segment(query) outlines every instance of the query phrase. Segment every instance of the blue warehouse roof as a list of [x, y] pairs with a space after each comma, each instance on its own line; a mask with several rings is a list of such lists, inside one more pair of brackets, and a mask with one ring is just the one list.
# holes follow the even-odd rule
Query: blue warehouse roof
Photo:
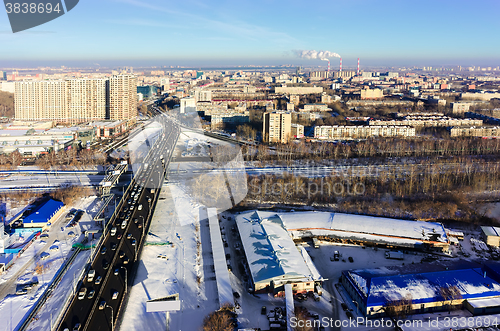
[[23, 224], [41, 223], [40, 224], [49, 222], [50, 220], [64, 205], [62, 202], [51, 199], [40, 205], [28, 216], [23, 220]]
[[358, 270], [345, 271], [344, 273], [355, 286], [363, 298], [367, 306], [382, 306], [386, 304], [388, 300], [399, 300], [410, 294], [414, 304], [440, 301], [444, 300], [439, 292], [442, 287], [457, 286], [463, 299], [482, 298], [500, 295], [500, 284], [491, 277], [486, 269], [478, 268], [467, 268], [469, 269], [452, 270], [411, 274], [401, 275], [384, 275], [384, 269]]

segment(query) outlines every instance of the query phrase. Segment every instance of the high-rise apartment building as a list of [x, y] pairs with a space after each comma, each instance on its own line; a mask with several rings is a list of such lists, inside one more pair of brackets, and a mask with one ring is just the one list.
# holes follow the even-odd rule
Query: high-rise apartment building
[[52, 120], [56, 122], [72, 124], [107, 119], [118, 120], [133, 120], [137, 115], [137, 89], [135, 76], [129, 75], [118, 75], [110, 78], [53, 80], [47, 81], [24, 81], [15, 83], [15, 118], [19, 120]]
[[68, 81], [64, 80], [54, 80], [50, 81], [27, 81], [15, 83], [15, 118], [21, 120], [53, 120], [59, 122], [67, 122], [69, 119], [68, 108], [69, 104], [68, 99]]
[[69, 120], [72, 123], [78, 123], [101, 120], [107, 117], [109, 101], [109, 81], [106, 79], [70, 79], [68, 82], [68, 94], [69, 108], [68, 106]]
[[109, 79], [110, 89], [109, 119], [114, 120], [131, 120], [136, 118], [137, 114], [137, 80], [136, 76], [128, 74], [114, 75]]
[[6, 82], [7, 78], [7, 72], [5, 71], [0, 71], [0, 80], [5, 80]]
[[285, 112], [265, 112], [263, 120], [263, 140], [266, 142], [273, 142], [286, 143], [290, 140], [291, 136], [291, 113]]

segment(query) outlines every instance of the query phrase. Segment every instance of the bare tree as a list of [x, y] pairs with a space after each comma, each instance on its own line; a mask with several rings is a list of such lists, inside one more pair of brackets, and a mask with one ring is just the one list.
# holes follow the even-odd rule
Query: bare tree
[[232, 320], [234, 314], [233, 312], [234, 308], [230, 305], [225, 305], [219, 310], [211, 313], [205, 317], [203, 324], [203, 331], [234, 331], [234, 324]]

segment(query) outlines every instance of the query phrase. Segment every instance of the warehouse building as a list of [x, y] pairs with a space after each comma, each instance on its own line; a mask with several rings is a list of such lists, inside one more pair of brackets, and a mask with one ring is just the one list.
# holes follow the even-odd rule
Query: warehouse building
[[236, 215], [236, 222], [250, 270], [253, 290], [257, 293], [272, 293], [277, 296], [285, 296], [285, 284], [292, 284], [293, 293], [305, 293], [314, 291], [315, 284], [320, 283], [323, 279], [312, 262], [308, 254], [304, 248], [297, 248], [281, 219], [278, 215], [271, 215], [257, 211], [252, 211]]
[[386, 268], [353, 270], [342, 271], [341, 282], [364, 315], [369, 318], [375, 318], [387, 316], [392, 306], [404, 310], [405, 314], [411, 314], [430, 313], [438, 311], [447, 311], [453, 308], [465, 308], [475, 315], [489, 313], [500, 313], [500, 290], [498, 266], [484, 266], [480, 268], [471, 266], [465, 267], [447, 268], [443, 270], [408, 273], [408, 267], [403, 267], [390, 269]]
[[44, 202], [40, 204], [27, 216], [23, 220], [23, 227], [42, 228], [49, 227], [53, 221], [59, 217], [63, 211], [64, 204], [62, 202], [51, 199], [49, 199]]
[[498, 247], [500, 246], [500, 229], [499, 227], [489, 226], [481, 226], [482, 234], [483, 237], [486, 244], [491, 246]]
[[[259, 211], [259, 216], [269, 218], [278, 219], [282, 222], [294, 240], [300, 240], [304, 238], [316, 238], [347, 243], [360, 243], [366, 245], [376, 245], [386, 247], [393, 247], [412, 248], [431, 251], [448, 251], [450, 243], [445, 229], [441, 223], [433, 222], [416, 221], [340, 213], [320, 212], [309, 212], [277, 213]], [[329, 193], [324, 189], [325, 194]]]

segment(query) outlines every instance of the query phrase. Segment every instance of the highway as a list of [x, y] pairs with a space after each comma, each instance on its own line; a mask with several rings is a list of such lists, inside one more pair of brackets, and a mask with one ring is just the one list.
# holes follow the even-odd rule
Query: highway
[[[149, 150], [148, 154], [144, 159], [140, 170], [135, 175], [116, 210], [107, 225], [100, 245], [96, 250], [91, 266], [87, 266], [87, 271], [77, 287], [77, 291], [56, 330], [72, 330], [78, 326], [79, 330], [98, 331], [105, 331], [112, 330], [121, 308], [122, 303], [126, 295], [127, 285], [133, 281], [129, 278], [142, 248], [149, 225], [169, 163], [172, 152], [181, 129], [166, 117], [161, 115], [156, 118], [162, 124], [163, 133]], [[95, 270], [94, 280], [90, 281], [86, 277], [88, 270]], [[78, 299], [78, 292], [82, 289], [87, 289], [84, 298]], [[95, 282], [97, 277], [101, 278], [100, 285]], [[93, 296], [89, 298], [90, 291], [95, 291]], [[133, 195], [139, 196], [134, 203]]]

